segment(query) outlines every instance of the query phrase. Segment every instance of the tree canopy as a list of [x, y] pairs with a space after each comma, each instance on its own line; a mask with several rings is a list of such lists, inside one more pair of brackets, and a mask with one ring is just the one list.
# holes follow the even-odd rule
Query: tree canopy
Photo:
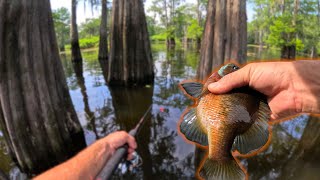
[[254, 13], [253, 20], [248, 23], [248, 42], [257, 44], [280, 48], [284, 46], [295, 46], [296, 50], [308, 54], [312, 53], [313, 49], [319, 48], [318, 40], [319, 42], [320, 4], [319, 0], [288, 0], [284, 1], [262, 0], [250, 0], [249, 2], [253, 8]]
[[70, 42], [70, 13], [68, 9], [64, 7], [63, 7], [56, 10], [53, 10], [52, 15], [53, 17], [55, 30], [58, 43], [60, 50], [63, 49], [66, 44]]

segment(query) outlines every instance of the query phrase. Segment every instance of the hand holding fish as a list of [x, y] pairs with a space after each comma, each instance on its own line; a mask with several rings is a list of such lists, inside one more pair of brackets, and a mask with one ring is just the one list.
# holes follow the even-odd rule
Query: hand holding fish
[[239, 70], [239, 67], [231, 63], [222, 67], [209, 78], [205, 84], [197, 82], [183, 82], [180, 84], [182, 88], [188, 96], [192, 97], [195, 102], [193, 106], [188, 108], [186, 112], [182, 115], [182, 120], [180, 124], [180, 132], [184, 135], [187, 140], [191, 141], [203, 146], [208, 146], [208, 156], [200, 167], [199, 175], [203, 178], [209, 180], [217, 179], [222, 180], [242, 180], [246, 178], [246, 174], [233, 156], [232, 151], [237, 151], [242, 154], [250, 154], [262, 148], [267, 142], [269, 138], [269, 127], [268, 122], [270, 115], [270, 110], [265, 95], [247, 86], [235, 89], [225, 94], [214, 94], [209, 92], [207, 88], [208, 84], [218, 81], [223, 77], [229, 74], [233, 74]]
[[266, 95], [268, 99], [268, 104], [271, 110], [271, 118], [276, 119], [283, 118], [301, 113], [320, 113], [320, 73], [318, 73], [320, 68], [320, 61], [312, 60], [303, 60], [305, 61], [281, 62], [271, 62], [251, 63], [232, 73], [223, 76], [219, 81], [209, 84], [208, 87], [209, 91], [215, 94], [223, 94], [233, 89], [249, 85], [252, 88]]

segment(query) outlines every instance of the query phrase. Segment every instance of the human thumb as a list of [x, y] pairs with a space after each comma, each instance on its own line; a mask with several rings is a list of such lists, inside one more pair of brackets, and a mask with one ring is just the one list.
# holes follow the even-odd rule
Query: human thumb
[[238, 88], [243, 86], [248, 85], [249, 81], [249, 68], [243, 67], [245, 68], [239, 69], [239, 70], [232, 73], [228, 74], [223, 77], [218, 81], [210, 84], [208, 86], [208, 90], [213, 93], [216, 94], [221, 94], [226, 93], [230, 91], [235, 88]]

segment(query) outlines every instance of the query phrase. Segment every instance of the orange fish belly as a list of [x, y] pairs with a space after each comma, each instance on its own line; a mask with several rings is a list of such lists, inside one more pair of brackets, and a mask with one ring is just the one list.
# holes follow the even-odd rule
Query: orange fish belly
[[197, 116], [201, 122], [203, 131], [207, 133], [208, 137], [209, 147], [209, 158], [214, 159], [218, 161], [226, 161], [232, 159], [231, 151], [232, 145], [235, 138], [239, 133], [242, 133], [248, 129], [249, 129], [253, 122], [252, 116], [257, 110], [257, 103], [255, 99], [246, 94], [237, 94], [215, 95], [210, 93], [201, 98], [197, 107]]

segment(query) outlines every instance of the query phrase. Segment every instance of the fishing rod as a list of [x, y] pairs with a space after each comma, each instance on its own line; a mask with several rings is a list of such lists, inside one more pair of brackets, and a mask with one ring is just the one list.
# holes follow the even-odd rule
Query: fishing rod
[[[126, 145], [122, 146], [123, 147], [118, 148], [111, 158], [107, 161], [103, 168], [100, 172], [96, 178], [97, 179], [102, 180], [109, 179], [118, 165], [122, 160], [127, 153], [128, 147], [127, 143]], [[151, 109], [152, 105], [149, 106], [149, 107], [142, 117], [138, 123], [135, 127], [135, 128], [129, 131], [129, 134], [133, 136], [134, 137], [136, 136], [140, 128], [147, 116]]]

